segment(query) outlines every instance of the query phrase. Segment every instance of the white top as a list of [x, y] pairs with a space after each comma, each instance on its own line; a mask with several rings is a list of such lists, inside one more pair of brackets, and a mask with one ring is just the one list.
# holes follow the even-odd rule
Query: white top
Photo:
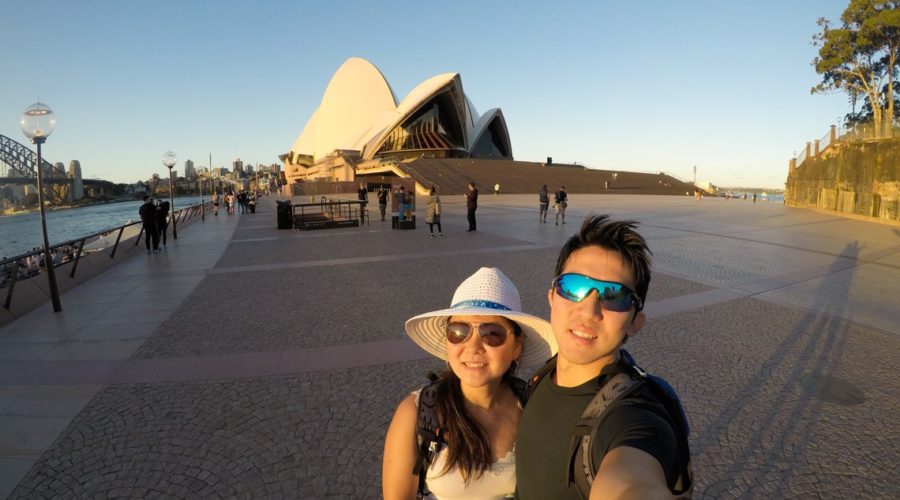
[[[431, 494], [426, 498], [440, 500], [465, 499], [496, 499], [513, 498], [516, 484], [515, 475], [515, 446], [508, 454], [494, 463], [478, 478], [472, 478], [467, 485], [456, 467], [444, 474], [440, 474], [446, 463], [448, 451], [445, 446], [436, 456], [426, 473], [426, 485]], [[420, 389], [414, 392], [416, 405], [418, 406]]]

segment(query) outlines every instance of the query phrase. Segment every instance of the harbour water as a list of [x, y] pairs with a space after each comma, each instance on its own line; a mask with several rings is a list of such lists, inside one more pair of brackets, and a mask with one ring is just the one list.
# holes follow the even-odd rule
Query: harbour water
[[[48, 238], [51, 246], [63, 242], [139, 220], [138, 209], [143, 202], [136, 200], [83, 207], [46, 211]], [[39, 212], [0, 216], [0, 258], [11, 257], [27, 252], [42, 245], [42, 241]], [[176, 209], [199, 203], [200, 196], [175, 197]]]

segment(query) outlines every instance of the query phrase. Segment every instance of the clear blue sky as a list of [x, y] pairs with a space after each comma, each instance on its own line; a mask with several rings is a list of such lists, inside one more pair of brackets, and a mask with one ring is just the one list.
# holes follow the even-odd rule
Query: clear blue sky
[[205, 167], [212, 152], [214, 166], [229, 166], [236, 157], [250, 163], [277, 163], [277, 155], [288, 151], [317, 106], [334, 71], [350, 56], [366, 58], [381, 70], [399, 99], [426, 78], [445, 72], [460, 72], [466, 93], [480, 111], [499, 106], [506, 116], [516, 160], [577, 162], [594, 168], [672, 173], [690, 181], [695, 164], [699, 180], [724, 185], [783, 187], [789, 158], [807, 141], [821, 137], [850, 107], [844, 94], [810, 95], [809, 89], [820, 80], [810, 64], [817, 51], [810, 43], [819, 16], [836, 20], [850, 0], [564, 2], [498, 1], [483, 2], [219, 1], [52, 1], [4, 3], [0, 33], [3, 67], [0, 83], [0, 134], [27, 143], [17, 124], [22, 111], [39, 97], [56, 111], [58, 124], [43, 150], [52, 162], [80, 161], [85, 176], [131, 183], [166, 171], [159, 160], [167, 149], [178, 153], [180, 173], [185, 158]]

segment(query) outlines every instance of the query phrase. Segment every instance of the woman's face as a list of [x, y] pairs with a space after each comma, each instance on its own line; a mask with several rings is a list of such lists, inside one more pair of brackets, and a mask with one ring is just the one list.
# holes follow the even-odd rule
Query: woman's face
[[[464, 385], [475, 387], [498, 383], [513, 361], [518, 359], [521, 353], [521, 341], [513, 332], [513, 323], [504, 317], [489, 315], [481, 316], [454, 316], [449, 319], [449, 328], [453, 330], [452, 338], [460, 342], [453, 344], [448, 335], [447, 346], [448, 361], [451, 368]], [[500, 345], [492, 346], [491, 343], [496, 344], [505, 333], [505, 339]], [[470, 333], [463, 340], [465, 330]]]

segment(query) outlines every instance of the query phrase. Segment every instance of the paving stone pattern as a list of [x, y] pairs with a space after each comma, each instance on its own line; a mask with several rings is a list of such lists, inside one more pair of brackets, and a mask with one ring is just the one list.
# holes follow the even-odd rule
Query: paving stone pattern
[[113, 385], [99, 393], [12, 493], [11, 498], [165, 497], [170, 498], [379, 498], [381, 455], [387, 426], [400, 399], [426, 380], [423, 373], [441, 368], [439, 361], [427, 361], [276, 378], [188, 383]]

